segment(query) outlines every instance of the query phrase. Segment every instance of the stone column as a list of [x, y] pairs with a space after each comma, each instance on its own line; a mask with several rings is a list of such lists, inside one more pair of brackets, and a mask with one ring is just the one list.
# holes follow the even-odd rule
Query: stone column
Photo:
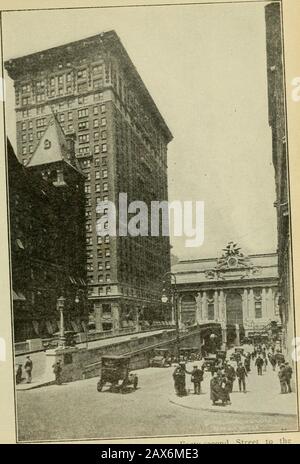
[[102, 308], [100, 302], [96, 301], [95, 303], [94, 301], [94, 307], [95, 325], [96, 331], [102, 331]]
[[253, 288], [251, 288], [248, 295], [248, 301], [249, 319], [254, 322], [255, 322], [255, 310], [254, 297], [254, 293]]
[[240, 344], [240, 329], [239, 324], [235, 324], [236, 336], [235, 341], [235, 345], [239, 346]]
[[226, 305], [224, 291], [222, 290], [220, 290], [219, 295], [219, 320], [225, 322], [226, 322]]
[[218, 296], [218, 292], [219, 291], [215, 290], [214, 295], [214, 321], [218, 321], [219, 319], [219, 305]]
[[201, 323], [203, 319], [202, 308], [202, 301], [201, 292], [198, 292], [196, 296], [196, 321], [199, 325]]
[[264, 289], [263, 287], [261, 295], [262, 309], [262, 318], [264, 319], [268, 319], [268, 308], [267, 295], [265, 287]]
[[246, 289], [245, 288], [242, 297], [242, 302], [243, 320], [244, 324], [249, 319], [248, 312], [248, 290]]
[[208, 317], [207, 310], [208, 309], [207, 306], [207, 296], [205, 290], [202, 295], [202, 310], [203, 320], [206, 321], [207, 321]]
[[120, 328], [120, 314], [119, 307], [118, 303], [114, 302], [112, 303], [111, 304], [111, 313], [112, 317], [113, 331], [117, 333], [119, 332]]
[[269, 320], [275, 320], [275, 296], [274, 292], [272, 288], [269, 288], [267, 294], [267, 316]]
[[222, 336], [222, 349], [224, 350], [226, 349], [227, 341], [227, 331], [226, 322], [222, 322], [221, 324]]
[[[177, 298], [177, 304], [178, 318], [179, 327], [182, 328], [182, 295], [179, 295]], [[175, 318], [175, 313], [174, 316]]]

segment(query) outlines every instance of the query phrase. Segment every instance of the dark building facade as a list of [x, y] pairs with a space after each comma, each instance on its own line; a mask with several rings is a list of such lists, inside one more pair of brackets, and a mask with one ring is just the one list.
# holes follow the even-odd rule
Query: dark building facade
[[14, 333], [16, 342], [34, 338], [43, 338], [51, 336], [59, 329], [59, 313], [57, 309], [57, 301], [62, 295], [65, 299], [65, 329], [84, 332], [88, 318], [88, 311], [86, 295], [85, 236], [84, 176], [77, 164], [74, 153], [73, 140], [66, 139], [55, 117], [53, 115], [30, 161], [26, 167], [18, 160], [10, 143], [7, 148], [8, 158], [9, 205], [10, 225], [12, 284], [14, 320]]
[[167, 200], [167, 146], [172, 136], [148, 91], [115, 32], [109, 31], [83, 40], [8, 61], [5, 65], [9, 75], [14, 81], [16, 101], [18, 156], [24, 163], [28, 163], [36, 146], [43, 135], [52, 111], [55, 111], [65, 134], [76, 134], [75, 150], [77, 159], [86, 176], [85, 186], [86, 266], [89, 290], [89, 298], [94, 308], [96, 326], [98, 330], [119, 330], [135, 323], [145, 313], [153, 313], [160, 306], [161, 276], [170, 269], [170, 252], [169, 237], [131, 236], [100, 236], [97, 232], [97, 225], [105, 212], [97, 213], [97, 205], [101, 202], [113, 202], [118, 207], [119, 193], [126, 193], [128, 203], [138, 199], [149, 205], [152, 200]]
[[275, 172], [276, 194], [276, 201], [274, 205], [277, 210], [278, 256], [279, 292], [280, 292], [279, 303], [280, 311], [283, 327], [283, 347], [288, 354], [292, 348], [292, 340], [294, 336], [294, 320], [293, 309], [292, 286], [291, 248], [290, 225], [290, 213], [289, 198], [288, 175], [288, 165], [286, 131], [285, 95], [284, 84], [283, 51], [282, 39], [283, 40], [281, 17], [281, 4], [278, 2], [268, 4], [265, 8], [266, 34], [267, 66], [268, 88], [269, 116], [269, 122], [272, 132], [272, 149], [273, 163]]

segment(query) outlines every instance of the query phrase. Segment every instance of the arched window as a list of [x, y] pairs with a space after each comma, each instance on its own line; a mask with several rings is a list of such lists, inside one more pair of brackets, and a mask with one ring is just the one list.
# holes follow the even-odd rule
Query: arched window
[[181, 301], [181, 320], [185, 325], [193, 324], [195, 323], [196, 313], [196, 301], [194, 296], [190, 294], [186, 294], [188, 295], [183, 295]]

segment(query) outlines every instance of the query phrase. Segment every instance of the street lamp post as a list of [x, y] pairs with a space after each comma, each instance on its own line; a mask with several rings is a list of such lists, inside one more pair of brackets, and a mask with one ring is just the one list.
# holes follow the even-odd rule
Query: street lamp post
[[[162, 278], [163, 282], [165, 281], [166, 277], [170, 276], [172, 281], [172, 277], [174, 279], [174, 283], [173, 287], [171, 281], [172, 303], [175, 321], [176, 337], [176, 358], [178, 362], [180, 359], [180, 338], [179, 321], [179, 317], [177, 301], [177, 283], [176, 276], [174, 273], [170, 272], [166, 272]], [[162, 303], [167, 303], [169, 299], [165, 292], [164, 294], [163, 292], [161, 299]]]
[[64, 334], [64, 314], [65, 298], [62, 296], [58, 298], [57, 303], [57, 310], [59, 311], [60, 315], [60, 327], [59, 346], [62, 348], [66, 347], [65, 346], [65, 342], [66, 342]]
[[[86, 308], [84, 290], [80, 289], [77, 292], [75, 299], [75, 303], [78, 304], [80, 303], [79, 293], [83, 294], [83, 303], [84, 315], [86, 315]], [[85, 335], [86, 347], [88, 350], [88, 326], [86, 325], [85, 324], [84, 329]]]

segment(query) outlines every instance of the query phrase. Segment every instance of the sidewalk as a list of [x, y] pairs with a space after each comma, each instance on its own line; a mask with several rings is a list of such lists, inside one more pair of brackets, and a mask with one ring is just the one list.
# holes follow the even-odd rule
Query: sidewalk
[[[237, 379], [234, 383], [233, 391], [230, 397], [232, 404], [225, 406], [217, 405], [213, 406], [210, 399], [210, 384], [211, 376], [210, 372], [205, 372], [204, 380], [202, 383], [202, 395], [193, 395], [193, 384], [191, 384], [189, 374], [187, 377], [187, 388], [189, 392], [188, 396], [184, 397], [179, 397], [174, 394], [170, 395], [169, 400], [172, 403], [185, 408], [197, 410], [243, 414], [289, 415], [297, 415], [297, 397], [294, 389], [293, 393], [287, 394], [280, 394], [280, 387], [277, 369], [274, 373], [269, 365], [267, 372], [262, 376], [258, 376], [252, 363], [250, 372], [246, 381], [247, 393], [239, 392]], [[187, 367], [190, 372], [192, 366], [190, 363]]]

